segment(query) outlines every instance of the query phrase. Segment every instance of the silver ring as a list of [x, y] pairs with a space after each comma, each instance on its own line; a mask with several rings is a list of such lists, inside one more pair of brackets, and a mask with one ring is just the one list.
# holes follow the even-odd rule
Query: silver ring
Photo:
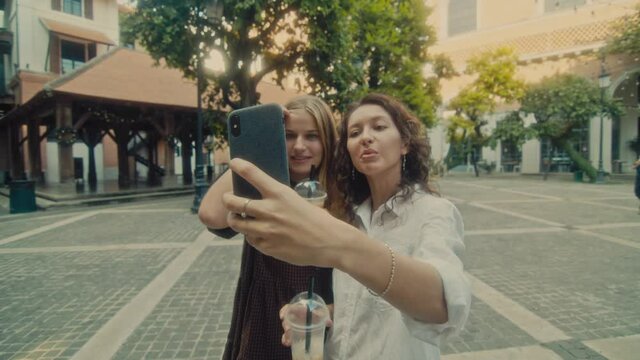
[[243, 219], [245, 219], [247, 218], [247, 214], [246, 212], [248, 204], [253, 200], [251, 199], [247, 199], [244, 204], [243, 207], [243, 209], [240, 215]]

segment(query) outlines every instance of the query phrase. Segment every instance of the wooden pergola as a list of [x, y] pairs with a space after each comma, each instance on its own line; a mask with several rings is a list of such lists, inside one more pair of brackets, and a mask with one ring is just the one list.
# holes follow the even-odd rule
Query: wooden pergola
[[[82, 68], [51, 81], [25, 103], [15, 108], [0, 120], [0, 128], [7, 141], [1, 150], [10, 154], [8, 164], [10, 176], [15, 179], [25, 178], [24, 158], [27, 153], [30, 178], [39, 182], [44, 182], [40, 152], [41, 142], [54, 134], [58, 142], [58, 164], [61, 183], [74, 181], [74, 171], [72, 147], [74, 140], [79, 139], [87, 146], [89, 155], [88, 181], [90, 186], [97, 183], [94, 149], [107, 135], [117, 144], [118, 182], [121, 187], [127, 187], [132, 182], [128, 164], [130, 157], [148, 166], [147, 180], [152, 184], [156, 183], [162, 174], [174, 174], [174, 145], [179, 141], [182, 145], [184, 183], [191, 183], [192, 175], [190, 163], [193, 136], [196, 122], [196, 88], [194, 83], [183, 78], [179, 71], [155, 65], [153, 61], [147, 54], [124, 48], [118, 48], [93, 60]], [[140, 139], [139, 144], [147, 148], [147, 158], [141, 158], [130, 145], [132, 138]], [[158, 163], [158, 151], [164, 151], [163, 164]], [[26, 137], [23, 130], [26, 126]]]
[[[24, 179], [26, 175], [24, 163], [26, 157], [29, 167], [29, 177], [41, 184], [44, 180], [39, 148], [43, 140], [54, 135], [57, 139], [58, 167], [61, 183], [74, 181], [74, 170], [72, 146], [75, 140], [80, 140], [87, 146], [89, 155], [88, 180], [89, 185], [95, 185], [97, 181], [94, 148], [108, 135], [117, 145], [118, 183], [120, 187], [128, 187], [132, 181], [128, 161], [138, 161], [148, 167], [147, 181], [153, 186], [162, 174], [174, 175], [174, 146], [180, 142], [182, 153], [183, 184], [192, 184], [191, 158], [197, 121], [197, 89], [194, 81], [184, 79], [180, 70], [166, 68], [161, 62], [158, 66], [148, 54], [127, 48], [117, 48], [92, 60], [79, 69], [47, 82], [28, 93], [27, 81], [29, 74], [19, 74], [18, 79], [25, 82], [26, 86], [19, 85], [18, 96], [29, 97], [16, 102], [21, 103], [0, 119], [0, 170], [8, 170], [12, 179]], [[282, 104], [300, 93], [284, 90], [275, 84], [260, 82], [257, 86], [263, 103], [274, 102]], [[146, 147], [147, 158], [140, 157], [136, 151], [142, 146]], [[47, 79], [54, 77], [50, 74], [32, 74]], [[135, 149], [131, 145], [133, 138], [139, 140]], [[205, 125], [204, 134], [208, 135], [209, 127]]]

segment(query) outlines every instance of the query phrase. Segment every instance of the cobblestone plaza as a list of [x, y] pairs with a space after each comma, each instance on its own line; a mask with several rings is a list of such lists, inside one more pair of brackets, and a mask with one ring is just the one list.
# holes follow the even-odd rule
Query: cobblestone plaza
[[[226, 240], [210, 235], [190, 212], [192, 197], [177, 198], [98, 207], [81, 207], [0, 218], [0, 359], [219, 359], [225, 342], [240, 259], [241, 238]], [[442, 195], [454, 201], [465, 219], [465, 266], [473, 285], [474, 296], [470, 318], [463, 333], [442, 346], [443, 359], [601, 359], [624, 360], [639, 359], [640, 342], [640, 216], [631, 183], [596, 185], [514, 176], [472, 178], [458, 175], [437, 181]]]

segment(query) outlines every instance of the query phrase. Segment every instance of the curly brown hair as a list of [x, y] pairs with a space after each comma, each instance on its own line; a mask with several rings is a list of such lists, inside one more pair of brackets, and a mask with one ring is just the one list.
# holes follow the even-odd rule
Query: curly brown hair
[[354, 111], [364, 105], [377, 105], [384, 109], [390, 116], [408, 150], [406, 157], [406, 164], [402, 172], [397, 194], [393, 196], [390, 206], [385, 203], [385, 207], [390, 211], [396, 201], [409, 198], [414, 192], [416, 184], [423, 190], [432, 194], [439, 194], [429, 184], [429, 160], [431, 149], [424, 125], [401, 102], [390, 96], [378, 93], [370, 93], [358, 101], [350, 105], [339, 126], [339, 139], [334, 161], [335, 169], [334, 173], [337, 174], [337, 186], [344, 199], [344, 213], [340, 216], [353, 223], [354, 217], [353, 206], [358, 205], [370, 197], [371, 193], [366, 177], [356, 169], [353, 164], [347, 148], [348, 126], [349, 120]]

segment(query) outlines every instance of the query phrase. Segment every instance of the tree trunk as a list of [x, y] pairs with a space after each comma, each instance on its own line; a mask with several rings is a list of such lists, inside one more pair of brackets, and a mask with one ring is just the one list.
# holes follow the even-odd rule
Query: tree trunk
[[128, 144], [130, 140], [132, 135], [128, 126], [121, 126], [115, 129], [114, 128], [117, 145], [118, 169], [118, 184], [120, 188], [126, 188], [130, 187], [131, 183], [129, 167], [129, 163]]
[[595, 182], [597, 175], [597, 170], [592, 166], [588, 160], [583, 157], [579, 152], [574, 149], [571, 141], [563, 139], [556, 139], [556, 143], [567, 153], [570, 158], [575, 164], [578, 169], [583, 171], [589, 178], [591, 182]]
[[546, 161], [544, 162], [543, 179], [545, 181], [547, 180], [551, 165], [551, 159], [553, 144], [554, 144], [552, 140], [550, 139], [549, 138], [549, 143], [547, 148]]
[[193, 182], [193, 175], [191, 166], [192, 144], [191, 140], [188, 136], [184, 136], [180, 138], [182, 151], [182, 156], [183, 178], [183, 185], [191, 185]]
[[[474, 144], [470, 146], [472, 153], [472, 161], [474, 169], [475, 175], [477, 177], [479, 177], [479, 173], [477, 163], [477, 159], [482, 150], [482, 145], [478, 144]], [[479, 141], [480, 142], [482, 138], [481, 125], [476, 125], [475, 127], [474, 125], [474, 131], [478, 142]], [[472, 120], [477, 124], [479, 120], [475, 119]]]
[[480, 150], [481, 152], [481, 147], [478, 145], [473, 145], [471, 148], [471, 160], [473, 165], [474, 171], [476, 177], [479, 177], [479, 174], [477, 162], [477, 154]]

